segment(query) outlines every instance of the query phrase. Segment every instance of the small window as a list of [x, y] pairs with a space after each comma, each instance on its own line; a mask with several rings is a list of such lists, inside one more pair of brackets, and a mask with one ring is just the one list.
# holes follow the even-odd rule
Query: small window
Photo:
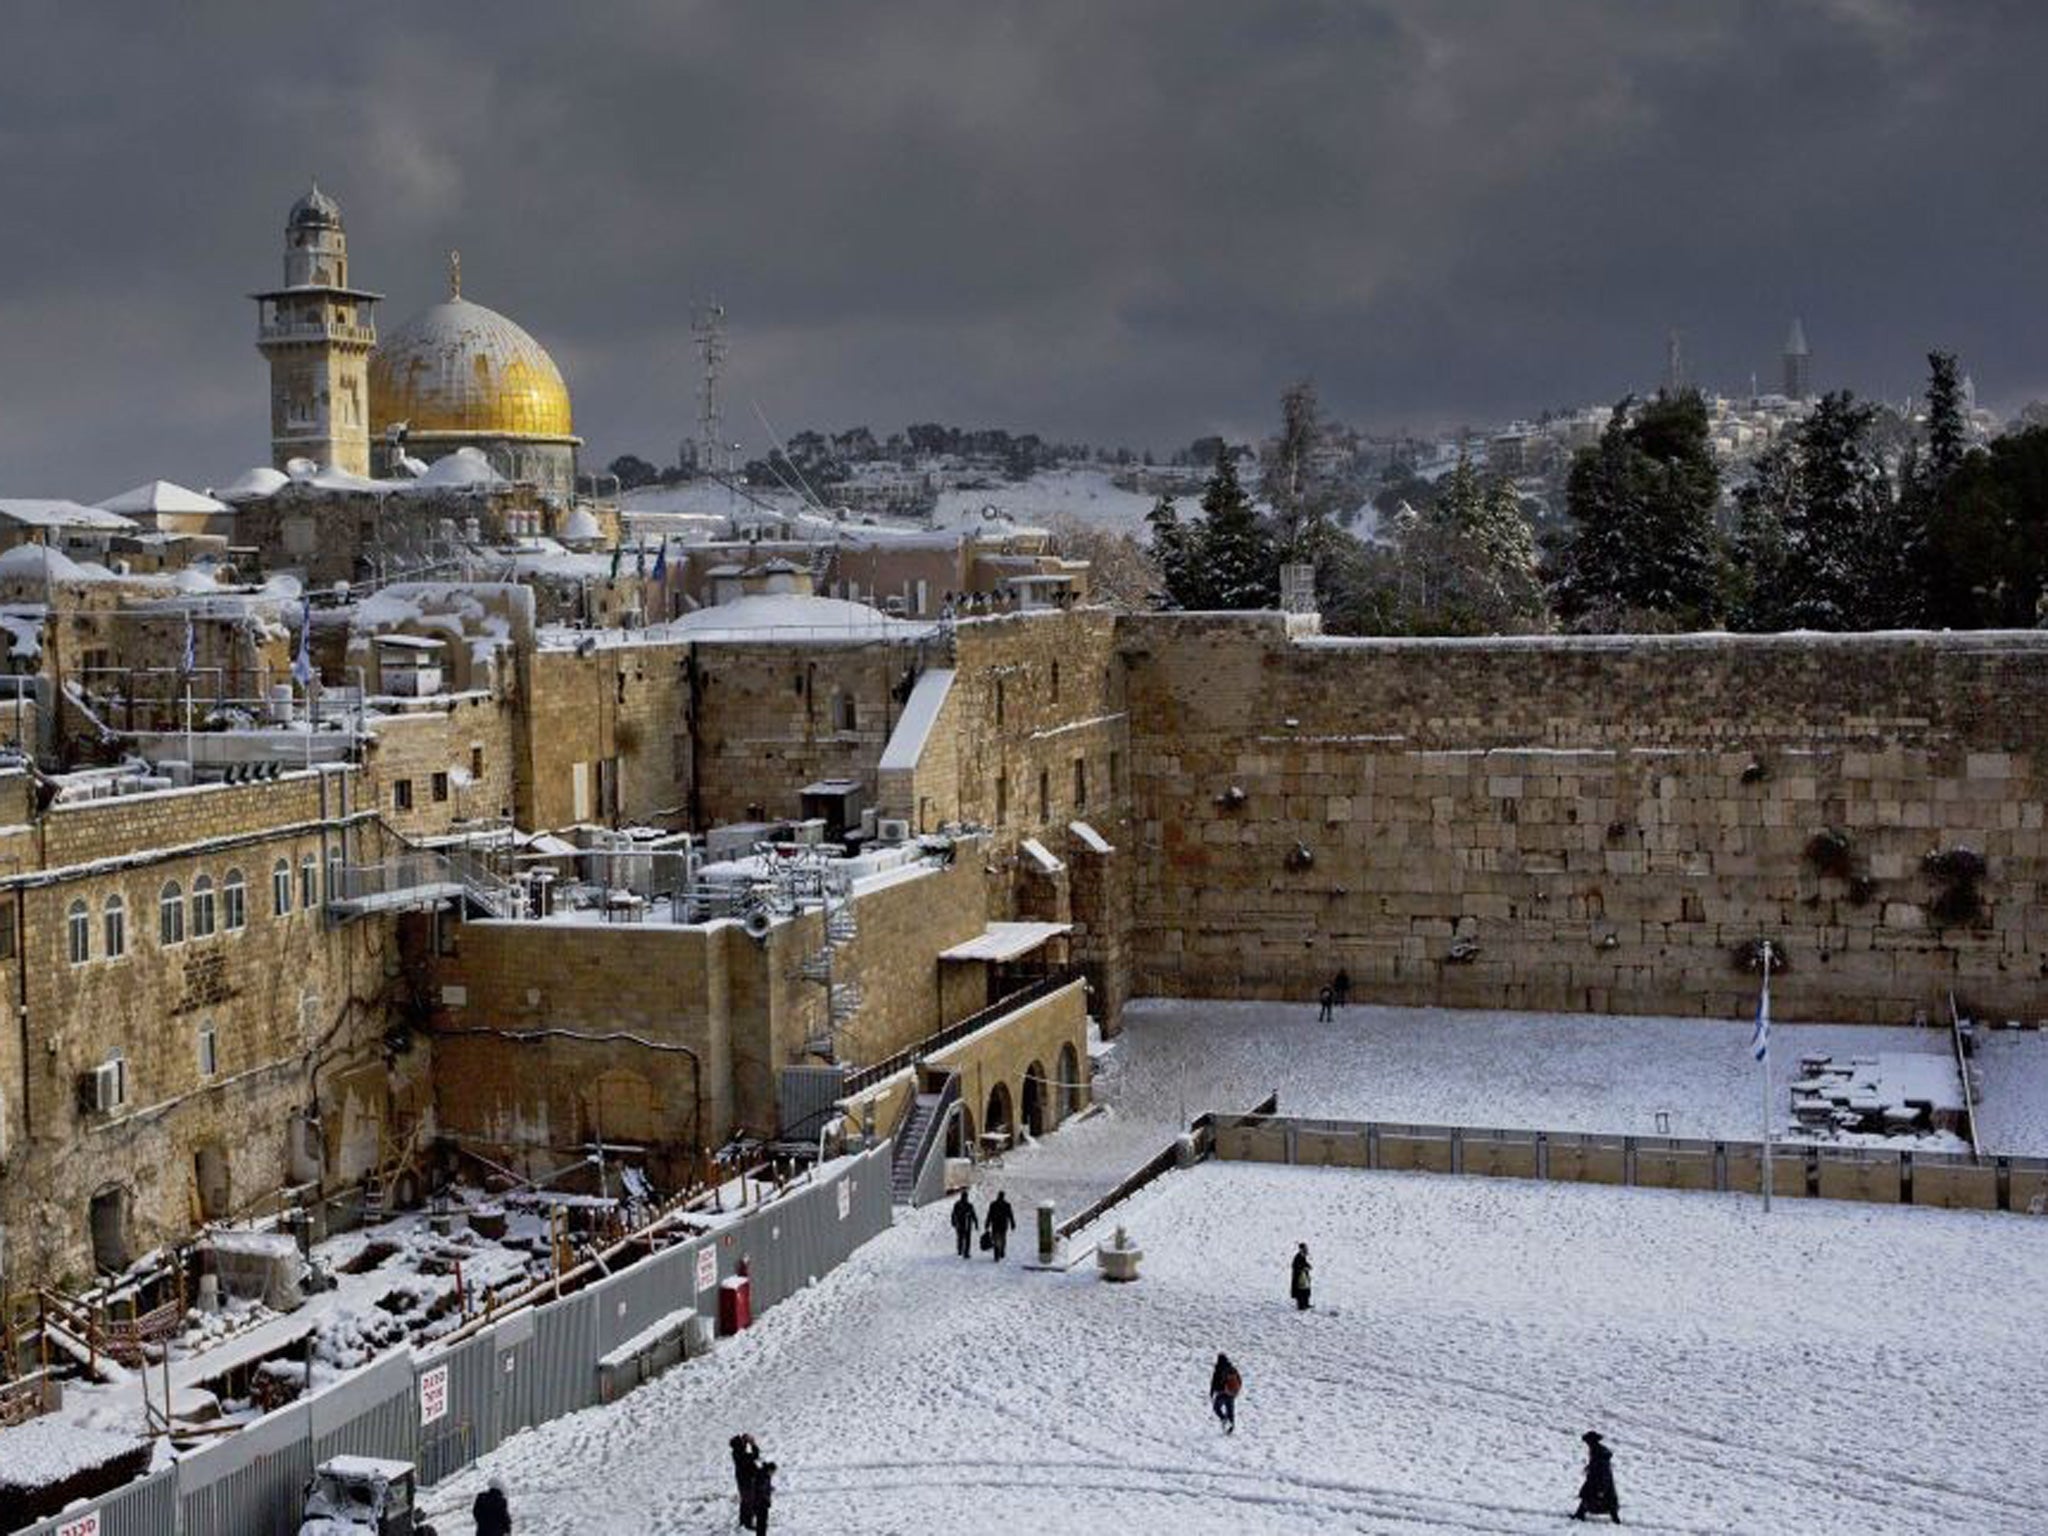
[[1038, 778], [1039, 821], [1049, 822], [1051, 815], [1049, 784], [1049, 771], [1041, 769]]
[[1050, 697], [1053, 702], [1059, 702], [1061, 689], [1061, 681], [1060, 666], [1057, 660], [1053, 660], [1050, 667]]
[[1085, 759], [1077, 757], [1073, 761], [1073, 809], [1077, 812], [1086, 808], [1087, 802], [1087, 772]]
[[301, 858], [299, 869], [300, 905], [309, 910], [319, 905], [317, 863], [314, 854], [308, 853]]
[[0, 961], [12, 961], [16, 956], [15, 937], [15, 926], [16, 914], [14, 902], [0, 903]]
[[247, 921], [246, 884], [242, 872], [238, 869], [231, 869], [225, 876], [222, 887], [223, 925], [226, 930], [232, 932], [245, 929]]
[[994, 704], [995, 722], [998, 727], [1003, 726], [1005, 719], [1005, 685], [1002, 679], [996, 679], [994, 687]]
[[196, 879], [192, 890], [190, 928], [193, 939], [209, 937], [216, 931], [216, 898], [211, 877], [202, 875]]
[[128, 1099], [128, 1077], [125, 1057], [116, 1049], [107, 1056], [105, 1066], [111, 1068], [111, 1091], [108, 1101], [101, 1106], [106, 1112], [112, 1112], [124, 1106]]
[[197, 1039], [197, 1060], [199, 1073], [202, 1078], [211, 1079], [218, 1074], [218, 1045], [216, 1028], [211, 1021], [199, 1024]]
[[482, 746], [473, 744], [470, 750], [470, 774], [473, 781], [481, 781], [484, 771], [484, 750]]
[[292, 909], [293, 891], [292, 873], [288, 860], [280, 858], [273, 865], [273, 903], [274, 915], [282, 917], [289, 914]]
[[999, 827], [1005, 824], [1007, 818], [1009, 783], [1007, 771], [998, 773], [996, 784], [996, 822]]
[[165, 883], [160, 893], [159, 916], [160, 943], [169, 946], [183, 943], [185, 936], [185, 920], [182, 889], [177, 881]]
[[450, 776], [446, 771], [433, 773], [431, 780], [431, 799], [437, 803], [445, 803], [450, 797]]
[[342, 894], [344, 859], [340, 848], [329, 849], [326, 870], [326, 897], [329, 902], [341, 899]]
[[1120, 751], [1113, 750], [1109, 753], [1107, 788], [1109, 793], [1113, 798], [1119, 791], [1119, 785], [1122, 777]]
[[857, 729], [857, 706], [855, 698], [851, 694], [843, 693], [834, 695], [834, 730], [843, 733], [854, 733]]
[[105, 956], [110, 959], [117, 959], [125, 955], [125, 904], [121, 895], [115, 894], [106, 899], [103, 910], [103, 931]]
[[410, 811], [413, 807], [413, 787], [410, 779], [399, 779], [394, 782], [393, 787], [394, 808], [401, 812]]
[[91, 918], [87, 901], [81, 899], [71, 902], [67, 914], [67, 948], [69, 963], [75, 966], [83, 964], [90, 960]]

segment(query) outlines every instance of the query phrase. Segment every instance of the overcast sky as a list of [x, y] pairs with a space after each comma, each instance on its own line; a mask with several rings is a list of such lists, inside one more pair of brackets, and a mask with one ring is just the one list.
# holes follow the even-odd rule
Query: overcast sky
[[511, 314], [552, 351], [568, 377], [588, 461], [631, 450], [666, 463], [696, 417], [689, 307], [716, 294], [730, 310], [729, 423], [758, 443], [755, 402], [781, 431], [932, 419], [1165, 449], [1208, 431], [1262, 431], [1287, 380], [1313, 375], [1333, 413], [1364, 426], [1491, 421], [1655, 384], [1673, 326], [1700, 381], [1734, 391], [1773, 377], [1789, 318], [1804, 316], [1818, 384], [1901, 397], [1917, 385], [1929, 346], [1958, 349], [1988, 404], [2048, 395], [2047, 3], [2042, 0], [1451, 0], [814, 3], [86, 4], [15, 0], [0, 69], [0, 493], [102, 497], [151, 476], [214, 484], [267, 457], [266, 385], [248, 292], [279, 280], [283, 216], [312, 175], [343, 204], [356, 282], [386, 292], [385, 328], [443, 295], [445, 249], [462, 248], [466, 295]]

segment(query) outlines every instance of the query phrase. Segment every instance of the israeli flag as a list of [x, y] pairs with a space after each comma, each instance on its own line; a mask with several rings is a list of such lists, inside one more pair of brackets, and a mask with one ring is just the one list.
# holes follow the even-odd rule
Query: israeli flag
[[1770, 1028], [1769, 1005], [1769, 974], [1766, 968], [1755, 1021], [1751, 1047], [1754, 1058], [1760, 1063], [1768, 1058]]
[[196, 636], [191, 612], [187, 610], [185, 618], [184, 638], [182, 656], [182, 670], [189, 674], [196, 670]]

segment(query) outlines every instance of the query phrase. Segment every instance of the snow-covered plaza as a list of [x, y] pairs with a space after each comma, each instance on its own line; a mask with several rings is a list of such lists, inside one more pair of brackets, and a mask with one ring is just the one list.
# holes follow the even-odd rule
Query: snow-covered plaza
[[[1300, 1113], [1515, 1123], [1636, 1130], [1695, 1074], [1679, 1067], [1637, 1089], [1612, 1083], [1601, 1035], [1655, 1040], [1668, 1020], [1524, 1021], [1530, 1050], [1503, 1060], [1496, 1021], [1446, 1045], [1453, 1021], [1362, 1009], [1323, 1027], [1307, 1012], [1238, 1005], [1148, 1004], [1135, 1008], [1104, 1080], [1112, 1106], [981, 1173], [977, 1201], [1005, 1186], [1026, 1220], [1006, 1265], [956, 1259], [943, 1205], [919, 1211], [741, 1336], [620, 1401], [523, 1434], [427, 1501], [442, 1532], [468, 1533], [468, 1503], [488, 1475], [506, 1479], [521, 1533], [733, 1529], [729, 1436], [746, 1429], [781, 1467], [772, 1530], [912, 1532], [984, 1527], [1051, 1532], [1535, 1531], [1555, 1528], [1572, 1507], [1584, 1429], [1598, 1427], [1612, 1444], [1627, 1523], [1660, 1531], [2033, 1532], [2048, 1528], [2048, 1344], [2037, 1301], [2048, 1272], [2048, 1222], [2019, 1217], [1791, 1199], [1766, 1216], [1751, 1197], [1211, 1162], [1164, 1177], [1081, 1238], [1071, 1271], [1026, 1271], [1031, 1201], [1048, 1194], [1069, 1210], [1161, 1145], [1182, 1108], [1239, 1107], [1272, 1089]], [[1727, 1034], [1730, 1085], [1681, 1099], [1695, 1135], [1756, 1104], [1731, 1027], [1689, 1022], [1708, 1052]], [[1307, 1034], [1341, 1027], [1430, 1043], [1315, 1067]], [[1146, 1253], [1137, 1285], [1101, 1284], [1084, 1249], [1120, 1221]], [[1246, 1377], [1239, 1432], [1226, 1438], [1207, 1410], [1207, 1373], [1220, 1348]], [[1288, 1259], [1300, 1240], [1316, 1258], [1316, 1308], [1299, 1315], [1285, 1297]], [[1401, 1087], [1404, 1057], [1433, 1063], [1416, 1081], [1469, 1085], [1420, 1102]], [[1497, 1079], [1501, 1114], [1480, 1117], [1457, 1096]], [[2011, 1044], [2023, 1081], [2048, 1043], [2030, 1034]], [[1685, 1059], [1695, 1037], [1678, 1035], [1643, 1059]]]

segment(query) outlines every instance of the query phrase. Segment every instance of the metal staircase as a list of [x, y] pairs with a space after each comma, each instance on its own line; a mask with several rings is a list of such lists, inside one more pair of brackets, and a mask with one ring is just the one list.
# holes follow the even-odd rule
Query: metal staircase
[[858, 982], [835, 980], [836, 953], [857, 938], [858, 924], [850, 894], [837, 905], [827, 904], [825, 911], [825, 944], [803, 961], [799, 971], [803, 978], [825, 988], [827, 1004], [824, 1032], [806, 1041], [806, 1050], [829, 1061], [836, 1059], [836, 1041], [850, 1026], [861, 1005], [862, 995]]
[[941, 1151], [946, 1123], [959, 1099], [959, 1074], [947, 1073], [936, 1091], [918, 1091], [908, 1107], [894, 1137], [891, 1171], [892, 1196], [896, 1203], [916, 1205], [943, 1192], [943, 1177], [931, 1177], [936, 1171], [934, 1160]]

